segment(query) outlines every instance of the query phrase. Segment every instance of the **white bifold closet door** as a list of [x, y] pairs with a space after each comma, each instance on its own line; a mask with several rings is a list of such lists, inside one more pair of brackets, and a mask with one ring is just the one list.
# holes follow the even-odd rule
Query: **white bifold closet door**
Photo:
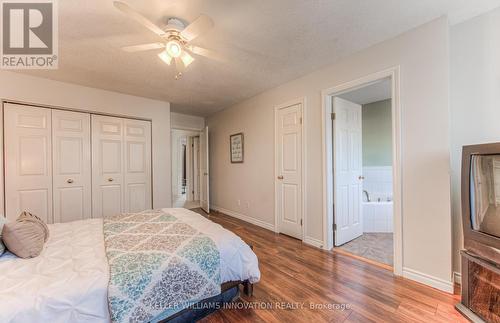
[[12, 220], [16, 219], [22, 211], [29, 211], [38, 216], [48, 223], [53, 223], [52, 210], [52, 154], [51, 109], [42, 108], [6, 103], [4, 107], [4, 142], [5, 170], [5, 206], [7, 219]]
[[105, 116], [92, 115], [92, 182], [93, 218], [108, 216], [125, 212], [138, 212], [152, 207], [151, 192], [151, 123], [147, 121], [136, 120]]
[[54, 222], [66, 222], [86, 219], [91, 218], [91, 162], [90, 139], [90, 114], [76, 112], [57, 110], [52, 110], [52, 126], [53, 194], [53, 206]]

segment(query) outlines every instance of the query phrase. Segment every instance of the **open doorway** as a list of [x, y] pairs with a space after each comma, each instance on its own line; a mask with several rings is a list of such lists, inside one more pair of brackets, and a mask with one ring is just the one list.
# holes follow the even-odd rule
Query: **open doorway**
[[324, 99], [324, 114], [325, 186], [325, 220], [326, 224], [325, 247], [340, 253], [348, 254], [391, 269], [400, 276], [402, 271], [402, 234], [401, 225], [400, 134], [398, 84], [398, 69], [394, 68], [323, 91]]
[[171, 137], [172, 141], [172, 195], [173, 207], [192, 209], [200, 207], [200, 180], [201, 176], [200, 153], [200, 131], [190, 131], [186, 130], [172, 129]]
[[336, 229], [334, 233], [335, 247], [341, 251], [392, 267], [393, 263], [393, 199], [392, 176], [392, 126], [391, 103], [392, 99], [390, 78], [386, 78], [357, 89], [339, 94], [333, 98], [333, 110], [336, 116], [332, 122], [334, 138], [333, 142], [334, 174], [336, 200], [339, 204], [338, 213], [334, 215], [334, 225]]

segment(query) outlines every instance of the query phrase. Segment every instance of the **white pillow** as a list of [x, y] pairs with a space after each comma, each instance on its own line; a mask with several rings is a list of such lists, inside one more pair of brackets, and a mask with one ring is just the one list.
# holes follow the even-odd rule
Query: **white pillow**
[[2, 232], [4, 224], [8, 222], [7, 221], [5, 217], [1, 215], [0, 216], [0, 256], [4, 253], [5, 249], [5, 245], [3, 244], [2, 237]]

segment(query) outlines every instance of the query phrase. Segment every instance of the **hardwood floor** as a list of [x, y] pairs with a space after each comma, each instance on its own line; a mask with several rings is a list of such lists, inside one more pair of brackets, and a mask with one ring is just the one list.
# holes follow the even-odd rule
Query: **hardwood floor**
[[[388, 270], [339, 253], [325, 251], [305, 245], [301, 241], [269, 231], [217, 212], [212, 212], [209, 217], [213, 221], [234, 232], [253, 247], [258, 257], [262, 280], [254, 286], [254, 293], [252, 297], [242, 296], [237, 306], [246, 307], [242, 309], [222, 309], [205, 318], [200, 322], [372, 322], [467, 322], [453, 307], [459, 300], [459, 295], [451, 295], [402, 278], [396, 277]], [[257, 308], [265, 303], [271, 303], [272, 308]], [[202, 210], [193, 210], [200, 213], [206, 215]]]

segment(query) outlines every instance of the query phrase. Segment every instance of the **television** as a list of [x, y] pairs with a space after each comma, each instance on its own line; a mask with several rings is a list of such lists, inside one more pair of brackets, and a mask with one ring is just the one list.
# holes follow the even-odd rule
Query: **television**
[[472, 322], [500, 322], [500, 143], [478, 145], [464, 146], [462, 152], [462, 216], [464, 239], [464, 248], [461, 252], [461, 301], [455, 307]]
[[464, 146], [462, 154], [462, 217], [464, 236], [464, 246], [467, 251], [485, 260], [496, 264], [500, 264], [500, 143], [487, 144]]

